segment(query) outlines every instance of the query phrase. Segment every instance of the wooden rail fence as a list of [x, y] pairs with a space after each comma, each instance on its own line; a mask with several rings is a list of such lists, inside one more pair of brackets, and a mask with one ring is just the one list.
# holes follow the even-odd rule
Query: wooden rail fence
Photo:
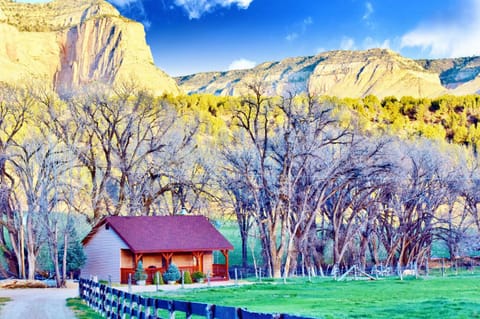
[[90, 280], [81, 279], [79, 283], [79, 295], [87, 304], [87, 305], [106, 318], [119, 319], [133, 318], [142, 319], [175, 319], [177, 314], [184, 314], [176, 318], [183, 318], [190, 319], [195, 315], [210, 319], [313, 319], [310, 318], [284, 314], [269, 314], [252, 312], [242, 308], [219, 306], [209, 304], [190, 302], [149, 298], [119, 290]]

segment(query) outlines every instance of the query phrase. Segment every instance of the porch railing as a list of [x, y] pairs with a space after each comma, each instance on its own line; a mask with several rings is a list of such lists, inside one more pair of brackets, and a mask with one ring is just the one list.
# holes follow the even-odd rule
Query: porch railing
[[[222, 264], [213, 264], [212, 269], [211, 278], [219, 280], [222, 279], [228, 279], [228, 273], [226, 267], [226, 265]], [[146, 284], [153, 284], [156, 271], [162, 274], [167, 270], [162, 267], [153, 268], [155, 267], [151, 267], [144, 269], [144, 270], [147, 275]], [[121, 277], [120, 284], [127, 284], [128, 280], [129, 274], [131, 274], [133, 283], [134, 278], [135, 270], [134, 268], [120, 268]], [[188, 271], [192, 274], [199, 269], [198, 266], [182, 266], [178, 269], [183, 272]]]

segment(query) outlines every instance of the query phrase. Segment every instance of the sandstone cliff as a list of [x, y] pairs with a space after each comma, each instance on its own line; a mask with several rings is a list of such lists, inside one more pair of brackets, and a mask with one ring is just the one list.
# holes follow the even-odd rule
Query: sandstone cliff
[[237, 70], [226, 72], [216, 72], [196, 74], [177, 78], [180, 88], [189, 93], [208, 93], [220, 95], [239, 95], [245, 92], [246, 83], [253, 81], [262, 81], [265, 85], [269, 94], [283, 94], [287, 92], [303, 92], [307, 90], [314, 93], [342, 97], [361, 97], [372, 94], [381, 98], [387, 96], [396, 96], [433, 97], [445, 94], [460, 94], [477, 93], [480, 89], [480, 58], [433, 60], [427, 60], [417, 61], [406, 58], [390, 50], [380, 49], [372, 49], [365, 51], [335, 51], [322, 53], [316, 56], [291, 58], [276, 62], [263, 63], [250, 70]]
[[170, 93], [176, 94], [179, 92], [175, 81], [154, 65], [151, 52], [145, 40], [145, 33], [142, 24], [123, 18], [114, 7], [102, 0], [57, 0], [43, 4], [24, 4], [6, 0], [0, 0], [0, 81], [11, 83], [32, 78], [38, 78], [46, 81], [60, 93], [75, 91], [86, 85], [99, 82], [111, 85], [133, 80], [140, 86], [149, 89], [155, 94]]

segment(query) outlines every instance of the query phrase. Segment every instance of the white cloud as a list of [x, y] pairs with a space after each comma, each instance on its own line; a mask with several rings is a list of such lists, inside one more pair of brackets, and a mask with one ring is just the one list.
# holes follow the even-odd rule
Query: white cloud
[[246, 69], [250, 69], [256, 66], [256, 62], [243, 58], [239, 58], [241, 59], [235, 60], [229, 65], [228, 70], [233, 70]]
[[313, 24], [313, 20], [312, 17], [308, 16], [310, 17], [308, 17], [303, 20], [303, 24], [305, 27], [309, 25]]
[[356, 48], [355, 44], [355, 40], [352, 38], [344, 36], [341, 41], [340, 46], [341, 49], [344, 50], [355, 50]]
[[293, 41], [298, 38], [299, 35], [297, 34], [299, 33], [293, 32], [289, 34], [285, 37], [286, 40], [290, 42], [291, 41]]
[[432, 57], [455, 57], [476, 55], [480, 55], [480, 0], [467, 0], [464, 7], [469, 9], [464, 12], [450, 15], [455, 19], [451, 21], [429, 21], [422, 24], [413, 30], [403, 35], [401, 41], [401, 47], [418, 47], [427, 52]]
[[374, 11], [374, 10], [373, 6], [371, 2], [367, 1], [365, 4], [365, 12], [362, 18], [364, 19], [362, 20], [368, 20]]
[[189, 19], [197, 19], [201, 17], [205, 13], [212, 11], [216, 7], [229, 7], [235, 5], [241, 9], [247, 9], [253, 0], [174, 0], [174, 4], [185, 9], [189, 15]]
[[391, 47], [391, 43], [389, 39], [387, 39], [382, 42], [375, 40], [374, 39], [370, 37], [366, 37], [363, 41], [362, 46], [365, 49], [375, 48], [390, 49]]
[[297, 39], [302, 35], [306, 33], [308, 27], [314, 23], [313, 17], [309, 16], [305, 18], [302, 21], [297, 23], [292, 26], [291, 27], [292, 31], [290, 33], [289, 32], [285, 38], [288, 42], [291, 42]]
[[144, 20], [141, 22], [144, 26], [145, 30], [147, 30], [148, 31], [151, 27], [152, 24], [150, 20], [146, 19], [147, 20]]

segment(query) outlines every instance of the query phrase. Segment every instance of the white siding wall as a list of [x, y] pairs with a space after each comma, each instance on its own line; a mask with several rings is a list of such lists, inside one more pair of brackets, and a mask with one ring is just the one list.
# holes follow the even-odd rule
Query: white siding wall
[[86, 262], [81, 271], [81, 277], [88, 278], [91, 276], [98, 276], [98, 280], [107, 280], [110, 274], [112, 282], [119, 283], [120, 281], [120, 274], [121, 262], [120, 253], [121, 249], [128, 249], [128, 247], [112, 228], [107, 230], [104, 224], [87, 244], [83, 247], [87, 258]]

